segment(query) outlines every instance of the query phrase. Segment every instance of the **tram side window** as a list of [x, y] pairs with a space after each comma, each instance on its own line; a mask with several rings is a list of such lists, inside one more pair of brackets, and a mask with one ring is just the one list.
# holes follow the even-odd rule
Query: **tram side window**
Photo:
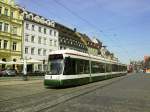
[[117, 72], [118, 70], [118, 65], [114, 64], [112, 66], [112, 70], [113, 72]]
[[72, 75], [76, 74], [75, 67], [75, 59], [70, 58], [66, 58], [65, 61], [64, 75]]
[[104, 73], [105, 71], [105, 64], [104, 63], [96, 62], [91, 62], [91, 72], [94, 73]]
[[89, 74], [89, 61], [87, 60], [78, 59], [70, 58], [66, 58], [65, 61], [64, 75], [69, 75], [84, 74]]
[[122, 70], [122, 66], [120, 65], [118, 65], [119, 72], [123, 71]]
[[89, 61], [87, 60], [80, 59], [76, 59], [76, 74], [89, 74]]
[[124, 71], [127, 71], [127, 66], [124, 66]]
[[112, 68], [111, 66], [113, 65], [110, 64], [106, 64], [106, 72], [111, 72]]

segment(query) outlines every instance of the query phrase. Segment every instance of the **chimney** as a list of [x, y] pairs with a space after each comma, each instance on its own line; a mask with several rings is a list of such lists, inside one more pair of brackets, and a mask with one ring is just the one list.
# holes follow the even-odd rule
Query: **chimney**
[[74, 28], [74, 32], [78, 31], [76, 30], [78, 29]]

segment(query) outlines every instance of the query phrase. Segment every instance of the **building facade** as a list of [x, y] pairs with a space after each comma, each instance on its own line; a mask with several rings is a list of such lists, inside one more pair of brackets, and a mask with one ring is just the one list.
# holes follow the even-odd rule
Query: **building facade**
[[59, 39], [60, 49], [69, 49], [76, 50], [82, 52], [87, 52], [87, 50], [86, 46], [78, 35], [76, 35], [76, 29], [74, 29], [74, 30], [63, 25], [58, 23], [56, 23], [56, 28], [59, 32]]
[[[0, 60], [5, 61], [15, 61], [20, 60], [20, 59], [22, 56], [21, 49], [22, 51], [22, 19], [23, 19], [21, 15], [19, 13], [19, 8], [15, 5], [14, 0], [0, 0]], [[5, 68], [5, 65], [3, 65], [2, 68]]]
[[88, 53], [92, 55], [96, 55], [94, 56], [100, 55], [100, 51], [102, 44], [103, 43], [98, 43], [98, 41], [94, 39], [95, 40], [91, 40], [90, 37], [89, 38], [86, 34], [78, 33], [80, 36], [83, 42], [85, 43], [88, 50]]
[[55, 22], [47, 19], [34, 13], [26, 11], [23, 8], [22, 13], [24, 17], [24, 21], [23, 25], [24, 27], [23, 32], [24, 36], [23, 41], [23, 58], [28, 60], [29, 59], [33, 59], [38, 60], [44, 62], [41, 64], [35, 64], [29, 65], [27, 66], [27, 70], [28, 72], [39, 71], [43, 71], [47, 70], [47, 68], [48, 56], [51, 51], [58, 50], [59, 48], [59, 44], [58, 37], [59, 33], [58, 32], [55, 28]]

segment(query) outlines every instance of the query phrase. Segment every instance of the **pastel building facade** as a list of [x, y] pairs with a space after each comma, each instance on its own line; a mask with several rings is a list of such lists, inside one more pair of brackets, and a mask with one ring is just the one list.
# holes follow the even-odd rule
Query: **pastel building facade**
[[59, 48], [59, 44], [58, 37], [59, 33], [58, 32], [55, 28], [55, 22], [51, 20], [49, 20], [43, 17], [31, 12], [25, 11], [27, 10], [22, 10], [22, 15], [24, 16], [24, 20], [23, 25], [24, 26], [23, 31], [23, 58], [27, 60], [32, 59], [40, 61], [42, 61], [42, 63], [40, 64], [31, 64], [27, 66], [27, 70], [28, 72], [39, 71], [45, 71], [47, 70], [48, 56], [51, 51], [58, 50]]
[[[21, 57], [22, 59], [22, 23], [23, 17], [20, 15], [18, 6], [15, 5], [14, 0], [0, 0], [0, 60], [5, 61], [15, 61], [20, 60]], [[1, 65], [3, 69], [4, 67], [5, 69], [5, 65]], [[14, 65], [13, 67], [15, 67]]]

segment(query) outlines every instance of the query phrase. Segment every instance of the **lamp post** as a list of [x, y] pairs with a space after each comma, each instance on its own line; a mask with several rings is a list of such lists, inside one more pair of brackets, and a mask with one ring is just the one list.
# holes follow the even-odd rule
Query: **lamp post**
[[27, 62], [25, 58], [23, 61], [23, 80], [26, 81], [27, 81]]

